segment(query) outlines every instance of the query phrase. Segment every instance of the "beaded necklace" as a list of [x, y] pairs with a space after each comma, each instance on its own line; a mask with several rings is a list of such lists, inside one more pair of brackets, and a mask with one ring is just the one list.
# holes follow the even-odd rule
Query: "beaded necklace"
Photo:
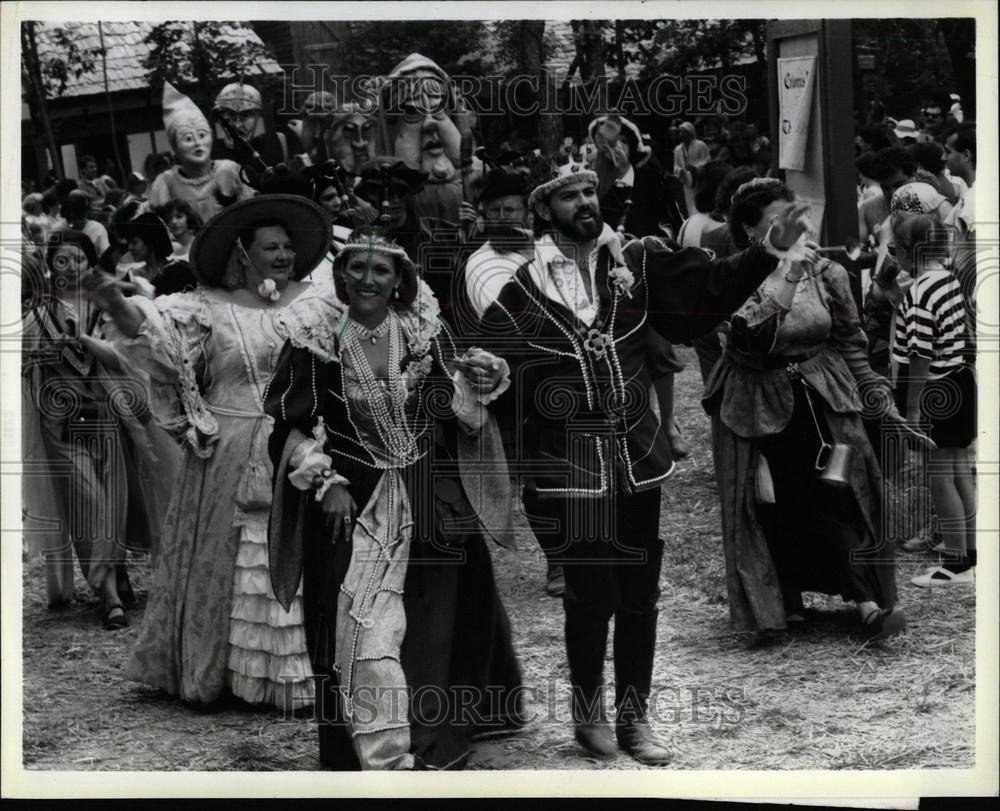
[[352, 321], [345, 337], [344, 353], [356, 373], [364, 398], [370, 409], [373, 427], [387, 454], [399, 464], [408, 464], [416, 457], [416, 443], [407, 423], [405, 408], [407, 392], [400, 375], [400, 365], [402, 354], [402, 335], [394, 313], [390, 313], [381, 326], [389, 336], [388, 379], [386, 387], [381, 386], [364, 353], [360, 341], [369, 331]]
[[388, 315], [380, 324], [375, 327], [370, 329], [365, 327], [353, 319], [350, 322], [352, 330], [356, 331], [362, 338], [370, 340], [373, 345], [376, 344], [377, 340], [384, 337], [388, 334], [390, 325], [390, 319]]

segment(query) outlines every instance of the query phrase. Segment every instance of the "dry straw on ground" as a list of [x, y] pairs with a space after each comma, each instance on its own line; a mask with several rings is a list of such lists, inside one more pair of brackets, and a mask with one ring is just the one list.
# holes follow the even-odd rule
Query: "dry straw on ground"
[[[764, 640], [740, 637], [729, 630], [720, 529], [706, 418], [699, 405], [700, 381], [693, 352], [682, 351], [688, 366], [677, 382], [677, 412], [694, 452], [664, 489], [661, 534], [667, 541], [662, 572], [654, 726], [677, 750], [672, 769], [916, 769], [971, 768], [974, 764], [974, 588], [919, 590], [908, 579], [935, 561], [926, 555], [900, 554], [897, 567], [900, 599], [910, 622], [905, 635], [877, 646], [860, 640], [855, 614], [837, 600], [810, 595], [810, 606], [822, 610], [821, 618], [791, 632]], [[318, 768], [316, 731], [313, 722], [231, 704], [212, 712], [199, 711], [123, 679], [123, 668], [143, 612], [131, 611], [132, 628], [112, 634], [99, 629], [96, 610], [78, 577], [77, 603], [65, 613], [46, 612], [43, 568], [36, 561], [24, 566], [24, 764], [31, 769], [108, 770], [309, 770]], [[560, 602], [543, 596], [544, 562], [531, 537], [523, 537], [517, 552], [493, 548], [499, 587], [510, 614], [525, 682], [532, 690], [527, 709], [536, 719], [520, 736], [477, 742], [469, 769], [643, 769], [624, 755], [604, 762], [587, 759], [573, 740], [566, 705], [568, 695]], [[150, 579], [143, 562], [134, 567], [137, 590], [143, 595]], [[609, 646], [607, 678], [613, 677]]]

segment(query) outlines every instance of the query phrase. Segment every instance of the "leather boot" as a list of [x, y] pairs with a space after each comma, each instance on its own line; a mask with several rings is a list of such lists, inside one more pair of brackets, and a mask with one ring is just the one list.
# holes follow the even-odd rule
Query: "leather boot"
[[653, 733], [646, 716], [646, 708], [644, 707], [624, 711], [620, 709], [616, 721], [616, 735], [618, 743], [622, 750], [638, 761], [646, 765], [659, 766], [668, 764], [672, 759], [672, 754], [665, 744]]
[[602, 689], [604, 657], [607, 643], [608, 623], [606, 619], [585, 614], [567, 603], [565, 628], [567, 653], [572, 689], [571, 709], [575, 728], [575, 738], [588, 752], [599, 757], [608, 757], [617, 753], [617, 747], [605, 714]]
[[563, 565], [559, 563], [553, 563], [548, 563], [546, 579], [545, 592], [548, 596], [557, 597], [562, 597], [565, 592], [565, 581]]
[[574, 735], [577, 742], [592, 755], [603, 758], [617, 755], [618, 749], [604, 710], [603, 691], [600, 686], [585, 688], [573, 686], [572, 691], [572, 699], [571, 704], [574, 723]]
[[650, 693], [656, 636], [657, 608], [645, 613], [623, 608], [615, 616], [614, 652], [616, 687], [616, 737], [621, 748], [635, 759], [647, 765], [663, 765], [671, 761], [672, 755], [665, 745], [655, 736], [648, 723], [647, 708]]

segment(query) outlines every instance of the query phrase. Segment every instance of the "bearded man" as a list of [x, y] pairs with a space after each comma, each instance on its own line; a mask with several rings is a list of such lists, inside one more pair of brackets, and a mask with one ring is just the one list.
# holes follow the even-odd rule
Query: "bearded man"
[[[624, 247], [600, 215], [596, 172], [569, 162], [533, 190], [529, 198], [539, 236], [532, 259], [519, 268], [484, 315], [479, 345], [493, 348], [510, 363], [512, 387], [492, 405], [513, 439], [507, 457], [526, 480], [522, 496], [526, 514], [538, 541], [564, 564], [565, 634], [576, 741], [593, 756], [610, 757], [620, 748], [642, 763], [659, 766], [671, 761], [671, 752], [649, 727], [647, 708], [652, 688], [662, 543], [659, 537], [660, 487], [674, 469], [670, 446], [659, 420], [649, 407], [648, 330], [651, 326], [671, 341], [701, 336], [741, 305], [803, 232], [803, 207], [793, 207], [778, 218], [762, 242], [737, 255], [716, 261], [696, 247], [674, 252], [655, 236], [633, 241]], [[612, 735], [603, 710], [603, 671], [610, 619], [614, 617], [616, 735]]]

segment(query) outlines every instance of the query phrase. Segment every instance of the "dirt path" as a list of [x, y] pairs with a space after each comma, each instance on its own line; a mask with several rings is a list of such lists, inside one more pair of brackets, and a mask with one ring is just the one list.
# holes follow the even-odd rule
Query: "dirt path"
[[[682, 350], [688, 366], [677, 382], [677, 414], [695, 451], [664, 490], [661, 536], [666, 539], [653, 708], [655, 728], [677, 748], [674, 769], [870, 769], [971, 768], [974, 764], [974, 589], [922, 590], [909, 585], [909, 578], [933, 562], [924, 556], [902, 557], [897, 566], [900, 600], [909, 618], [908, 632], [881, 646], [865, 646], [857, 635], [854, 614], [837, 601], [812, 595], [812, 606], [828, 610], [823, 620], [759, 645], [729, 631], [719, 519], [706, 418], [696, 399], [701, 385], [693, 352]], [[140, 770], [309, 770], [319, 768], [314, 724], [240, 706], [205, 714], [124, 680], [121, 671], [141, 620], [141, 608], [130, 612], [131, 628], [112, 634], [99, 629], [94, 606], [78, 573], [77, 602], [65, 613], [46, 611], [43, 569], [38, 561], [24, 565], [24, 763], [31, 769]], [[524, 538], [516, 552], [493, 547], [499, 587], [510, 615], [529, 699], [527, 709], [536, 720], [517, 737], [477, 743], [469, 769], [643, 768], [623, 755], [607, 762], [588, 761], [573, 741], [568, 716], [561, 604], [543, 595], [544, 562], [532, 539]], [[131, 569], [141, 599], [149, 582], [148, 566], [142, 560]]]

